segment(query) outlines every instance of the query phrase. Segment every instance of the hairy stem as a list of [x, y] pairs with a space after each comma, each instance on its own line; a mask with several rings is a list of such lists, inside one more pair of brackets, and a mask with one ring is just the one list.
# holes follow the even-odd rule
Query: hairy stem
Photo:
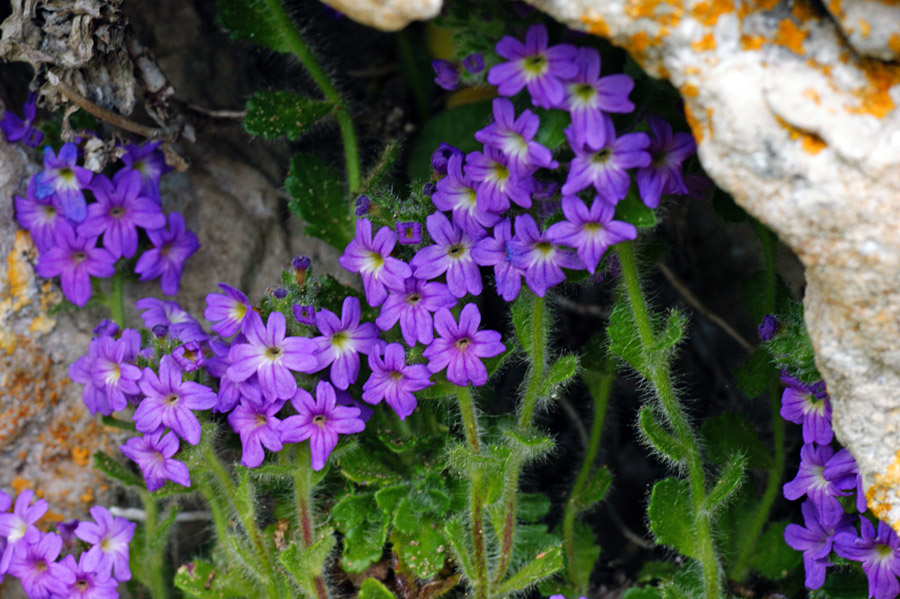
[[[488, 575], [484, 528], [484, 504], [483, 473], [479, 465], [472, 468], [470, 484], [470, 514], [472, 531], [473, 551], [473, 557], [475, 572], [475, 593], [476, 599], [488, 599]], [[467, 447], [473, 456], [481, 456], [477, 420], [472, 396], [468, 387], [457, 387], [457, 397], [463, 422]]]
[[[297, 446], [293, 458], [294, 464], [293, 475], [298, 518], [301, 531], [301, 540], [304, 548], [310, 548], [315, 541], [315, 534], [316, 526], [312, 509], [312, 492], [314, 485], [311, 467], [309, 445]], [[318, 599], [329, 599], [328, 591], [322, 576], [317, 574], [312, 576]]]
[[[721, 595], [721, 568], [715, 551], [710, 514], [706, 509], [706, 484], [702, 453], [698, 439], [681, 406], [673, 387], [669, 361], [650, 354], [647, 374], [673, 431], [687, 450], [687, 466], [694, 528], [698, 539], [699, 560], [703, 570], [705, 594], [707, 599], [718, 599]], [[651, 325], [650, 314], [639, 280], [632, 242], [623, 242], [616, 246], [626, 290], [644, 349], [648, 350], [656, 345], [656, 338]]]
[[158, 506], [157, 499], [148, 491], [142, 490], [140, 494], [145, 513], [144, 530], [144, 558], [147, 562], [144, 569], [148, 573], [151, 595], [152, 599], [166, 599], [168, 586], [164, 577], [163, 555], [166, 543], [157, 540], [158, 530]]
[[111, 317], [121, 330], [125, 328], [124, 292], [125, 270], [117, 269], [111, 279], [111, 289], [110, 293], [107, 297], [107, 305], [111, 313]]
[[[607, 356], [603, 366], [603, 373], [596, 395], [592, 394], [594, 410], [592, 423], [584, 460], [577, 475], [564, 510], [563, 521], [563, 535], [565, 546], [568, 573], [570, 582], [577, 585], [579, 580], [587, 580], [591, 573], [579, 573], [576, 561], [575, 542], [575, 524], [578, 513], [578, 499], [590, 478], [600, 446], [601, 437], [610, 394], [615, 377], [615, 371], [611, 358]], [[587, 592], [587, 587], [576, 589], [583, 594]]]
[[[525, 389], [518, 420], [518, 433], [525, 434], [531, 425], [534, 413], [544, 382], [547, 335], [547, 327], [544, 298], [533, 295], [532, 304], [529, 350], [527, 354], [529, 359], [529, 368], [526, 376]], [[508, 463], [504, 495], [505, 499], [503, 529], [501, 533], [501, 549], [496, 571], [493, 577], [495, 583], [499, 583], [503, 578], [508, 568], [512, 554], [515, 534], [518, 485], [523, 463], [519, 457], [515, 456]]]
[[347, 177], [350, 193], [353, 194], [360, 190], [361, 180], [361, 171], [357, 137], [351, 115], [345, 102], [334, 84], [320, 64], [312, 51], [303, 39], [299, 31], [285, 9], [282, 0], [267, 0], [268, 7], [273, 17], [277, 22], [292, 53], [298, 58], [328, 101], [332, 102], [336, 108], [336, 115], [343, 142]]

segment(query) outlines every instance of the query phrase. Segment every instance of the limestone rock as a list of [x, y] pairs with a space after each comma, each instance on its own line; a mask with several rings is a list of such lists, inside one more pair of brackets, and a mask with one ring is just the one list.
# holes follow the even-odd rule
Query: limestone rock
[[691, 0], [670, 3], [651, 0], [528, 0], [533, 5], [571, 27], [603, 36], [628, 50], [649, 73], [670, 79], [685, 99], [687, 117], [699, 144], [699, 155], [707, 173], [742, 206], [778, 233], [804, 263], [808, 283], [805, 299], [806, 318], [821, 370], [834, 403], [834, 421], [837, 437], [858, 458], [872, 511], [900, 531], [900, 167], [900, 66], [860, 57], [847, 43], [830, 17], [805, 0], [788, 3], [717, 0]]
[[850, 45], [861, 54], [882, 60], [900, 60], [900, 4], [889, 0], [831, 0], [824, 4], [838, 24]]
[[321, 0], [327, 5], [339, 11], [355, 21], [383, 31], [398, 31], [413, 21], [430, 19], [436, 16], [442, 7], [442, 0]]

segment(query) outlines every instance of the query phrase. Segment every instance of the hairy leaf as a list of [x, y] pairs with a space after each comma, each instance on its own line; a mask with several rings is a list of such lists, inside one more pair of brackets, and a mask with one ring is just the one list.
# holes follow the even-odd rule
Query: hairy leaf
[[765, 468], [770, 465], [772, 459], [765, 443], [759, 438], [752, 425], [744, 416], [738, 413], [731, 412], [720, 414], [707, 418], [701, 426], [701, 434], [704, 439], [709, 460], [721, 466], [727, 465], [735, 454], [744, 454], [748, 460], [748, 466], [754, 468]]
[[304, 220], [306, 224], [304, 232], [327, 242], [339, 250], [343, 250], [354, 236], [354, 220], [350, 203], [347, 199], [340, 175], [335, 169], [327, 165], [322, 157], [316, 154], [299, 154], [292, 158], [288, 177], [285, 181], [286, 189], [293, 198], [289, 205], [290, 209]]
[[238, 39], [256, 43], [275, 51], [287, 53], [291, 51], [290, 46], [284, 35], [278, 20], [269, 9], [266, 0], [216, 0], [219, 8], [218, 19], [220, 24], [229, 31], [232, 39]]
[[639, 196], [636, 186], [632, 185], [626, 197], [616, 205], [614, 219], [618, 221], [623, 221], [631, 224], [638, 228], [651, 228], [657, 224], [657, 219], [655, 211], [645, 206]]
[[736, 454], [732, 458], [729, 464], [725, 466], [719, 474], [718, 478], [706, 498], [706, 508], [711, 511], [721, 507], [732, 498], [733, 494], [740, 488], [746, 468], [746, 460], [742, 454]]
[[550, 367], [545, 376], [544, 385], [542, 392], [546, 394], [556, 385], [562, 384], [572, 378], [575, 374], [579, 365], [578, 355], [568, 354], [562, 356], [555, 362]]
[[360, 584], [358, 595], [358, 599], [396, 599], [393, 593], [381, 582], [374, 578], [367, 578]]
[[622, 359], [646, 378], [648, 370], [640, 339], [640, 335], [628, 302], [617, 302], [610, 316], [607, 332], [610, 340], [609, 352]]
[[802, 558], [801, 552], [795, 551], [784, 542], [784, 531], [789, 521], [781, 521], [771, 523], [757, 542], [750, 563], [751, 567], [765, 577], [771, 580], [778, 580], [783, 578], [800, 565]]
[[144, 486], [144, 481], [137, 475], [131, 472], [120, 463], [101, 450], [97, 450], [93, 455], [94, 467], [110, 477], [128, 486], [135, 486], [140, 487]]
[[247, 582], [240, 579], [236, 573], [230, 572], [220, 572], [211, 564], [199, 560], [195, 560], [179, 567], [173, 581], [175, 586], [187, 595], [201, 599], [225, 599], [231, 597], [253, 596], [253, 590]]
[[298, 139], [335, 108], [332, 103], [313, 99], [283, 90], [270, 91], [266, 90], [257, 90], [247, 102], [247, 113], [244, 119], [244, 125], [247, 132], [256, 135], [260, 135], [268, 139], [283, 137], [293, 141]]
[[680, 462], [686, 459], [687, 453], [683, 443], [663, 426], [657, 419], [652, 408], [646, 406], [641, 409], [639, 419], [641, 430], [654, 449], [676, 462]]
[[696, 558], [699, 554], [697, 547], [697, 540], [693, 525], [693, 519], [687, 482], [681, 479], [667, 478], [657, 482], [652, 489], [648, 511], [648, 515], [651, 529], [658, 543], [672, 547], [687, 557]]
[[496, 594], [501, 596], [525, 589], [552, 575], [561, 569], [564, 563], [562, 549], [559, 545], [549, 547], [540, 553], [531, 561], [527, 563], [497, 587]]

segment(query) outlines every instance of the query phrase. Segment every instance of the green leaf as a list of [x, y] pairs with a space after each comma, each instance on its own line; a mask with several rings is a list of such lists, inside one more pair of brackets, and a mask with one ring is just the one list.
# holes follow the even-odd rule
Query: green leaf
[[636, 587], [626, 590], [621, 599], [662, 599], [662, 594], [657, 588], [650, 586], [646, 586], [644, 587]]
[[368, 521], [363, 525], [355, 528], [344, 535], [344, 549], [341, 564], [344, 570], [352, 574], [358, 574], [362, 572], [372, 564], [380, 559], [384, 551], [384, 546], [386, 541], [387, 523], [377, 523]]
[[677, 310], [673, 309], [670, 313], [663, 331], [657, 335], [656, 342], [653, 348], [654, 351], [663, 351], [675, 347], [682, 338], [684, 333], [684, 329], [687, 322], [687, 317]]
[[583, 512], [593, 507], [602, 501], [612, 481], [612, 475], [608, 468], [604, 467], [599, 468], [592, 472], [585, 484], [573, 498], [576, 507], [579, 512]]
[[632, 185], [626, 197], [617, 204], [615, 210], [614, 219], [618, 221], [623, 221], [631, 224], [638, 228], [649, 228], [655, 226], [657, 222], [655, 211], [645, 206], [641, 200], [635, 185]]
[[272, 91], [258, 90], [247, 101], [247, 113], [244, 119], [245, 130], [249, 133], [262, 136], [268, 140], [285, 137], [292, 141], [297, 140], [334, 109], [333, 103], [313, 99], [295, 94], [289, 91], [281, 90]]
[[495, 594], [501, 596], [525, 589], [554, 574], [563, 568], [564, 563], [562, 549], [559, 545], [549, 547], [540, 553], [531, 561], [523, 566], [514, 574], [501, 583], [496, 590]]
[[517, 499], [517, 516], [519, 521], [529, 523], [536, 522], [548, 514], [551, 507], [550, 499], [544, 493], [521, 493]]
[[364, 191], [372, 190], [385, 184], [390, 174], [400, 155], [401, 145], [398, 141], [392, 141], [385, 146], [375, 166], [371, 168], [365, 179], [364, 186]]
[[414, 533], [408, 535], [397, 530], [392, 536], [392, 542], [394, 549], [405, 566], [412, 570], [418, 578], [425, 580], [434, 578], [443, 567], [446, 559], [446, 547], [444, 537], [437, 523], [425, 520], [419, 520], [419, 525]]
[[492, 377], [512, 354], [514, 350], [511, 344], [504, 352], [496, 356], [482, 359], [482, 361], [485, 367], [489, 377]]
[[571, 354], [561, 356], [556, 362], [554, 362], [550, 367], [544, 378], [543, 394], [547, 394], [555, 386], [563, 383], [574, 377], [579, 365], [579, 360], [577, 355]]
[[293, 199], [289, 204], [290, 210], [305, 221], [304, 233], [323, 240], [342, 251], [354, 236], [354, 222], [350, 204], [347, 200], [341, 177], [335, 169], [327, 165], [319, 154], [299, 154], [292, 158], [289, 173], [284, 185]]
[[447, 143], [467, 153], [482, 149], [481, 145], [474, 137], [474, 133], [488, 124], [492, 111], [491, 102], [485, 101], [459, 106], [442, 111], [425, 123], [413, 140], [410, 149], [408, 171], [410, 179], [432, 179], [431, 156], [441, 142]]
[[723, 466], [729, 463], [734, 455], [741, 454], [747, 457], [749, 468], [767, 468], [771, 463], [771, 459], [767, 445], [761, 440], [748, 420], [739, 413], [730, 412], [720, 414], [707, 418], [701, 426], [701, 435], [704, 440], [708, 459], [714, 463]]
[[397, 599], [394, 595], [385, 585], [375, 578], [367, 578], [361, 583], [357, 597], [360, 599]]
[[665, 561], [649, 561], [644, 563], [637, 576], [637, 582], [642, 583], [648, 583], [660, 580], [666, 581], [671, 580], [676, 571], [676, 566], [674, 563]]
[[266, 0], [216, 0], [219, 8], [218, 19], [220, 24], [229, 31], [232, 39], [238, 39], [256, 43], [275, 51], [288, 53], [292, 50], [284, 35], [280, 23], [274, 14], [269, 10]]
[[742, 454], [735, 454], [732, 458], [729, 464], [722, 469], [715, 484], [710, 491], [706, 498], [706, 509], [712, 511], [722, 507], [731, 499], [733, 495], [741, 486], [746, 468], [746, 460]]
[[789, 521], [772, 522], [757, 542], [750, 561], [750, 566], [766, 578], [773, 580], [778, 580], [784, 578], [793, 570], [799, 566], [802, 560], [802, 553], [794, 550], [787, 545], [784, 540], [784, 531]]
[[681, 462], [687, 458], [687, 451], [682, 442], [665, 428], [657, 419], [652, 408], [646, 406], [641, 409], [639, 417], [639, 421], [642, 432], [654, 449], [675, 462]]
[[134, 422], [121, 420], [111, 415], [101, 415], [101, 423], [107, 426], [131, 432], [136, 430]]
[[600, 555], [601, 551], [601, 547], [596, 543], [596, 539], [594, 534], [590, 527], [584, 522], [579, 520], [575, 524], [573, 539], [574, 543], [574, 560], [578, 579], [574, 581], [579, 588], [586, 589], [590, 583], [590, 577]]
[[371, 511], [371, 502], [374, 497], [370, 494], [362, 494], [358, 495], [346, 495], [334, 505], [331, 512], [331, 516], [340, 531], [346, 533], [351, 530], [360, 526], [367, 520]]
[[439, 378], [437, 374], [432, 376], [437, 379], [433, 385], [421, 391], [417, 392], [417, 396], [424, 399], [438, 399], [456, 394], [459, 387], [442, 377]]
[[302, 548], [295, 543], [291, 543], [286, 549], [278, 553], [278, 559], [281, 563], [292, 575], [309, 596], [314, 597], [318, 595], [314, 578], [323, 574], [324, 565], [336, 542], [334, 531], [331, 527], [324, 527], [318, 533], [318, 538], [308, 548]]
[[527, 293], [520, 293], [511, 306], [511, 312], [514, 328], [518, 342], [526, 354], [530, 355], [531, 349], [531, 315], [533, 307], [531, 295]]
[[688, 483], [684, 480], [672, 478], [667, 478], [657, 482], [652, 489], [648, 511], [648, 515], [651, 529], [658, 543], [672, 547], [687, 557], [697, 558], [699, 554], [697, 547], [697, 539], [692, 525], [693, 517], [690, 502]]
[[[757, 270], [744, 280], [742, 286], [742, 292], [744, 303], [755, 323], [761, 323], [768, 310], [766, 292], [766, 272]], [[775, 287], [775, 313], [780, 313], [786, 309], [791, 297], [791, 293], [782, 279], [776, 276]]]
[[396, 483], [401, 479], [400, 475], [382, 460], [374, 459], [370, 451], [360, 445], [356, 445], [341, 453], [337, 460], [342, 474], [351, 481], [362, 484], [373, 484], [381, 486], [388, 486]]
[[443, 531], [444, 537], [452, 547], [458, 561], [467, 579], [474, 580], [475, 573], [471, 558], [472, 553], [468, 545], [468, 537], [462, 521], [458, 516], [450, 519], [444, 527]]
[[152, 544], [154, 548], [158, 548], [163, 547], [167, 543], [170, 530], [174, 523], [180, 510], [179, 506], [173, 505], [168, 511], [165, 519], [157, 525], [156, 536]]
[[405, 485], [395, 485], [387, 487], [381, 489], [374, 494], [374, 499], [383, 512], [390, 515], [394, 513], [402, 498], [406, 496], [409, 488]]
[[564, 132], [567, 127], [571, 124], [571, 119], [567, 111], [553, 109], [549, 110], [538, 108], [533, 110], [535, 110], [540, 119], [540, 126], [534, 140], [552, 151], [567, 141]]
[[757, 348], [742, 365], [735, 369], [737, 385], [748, 398], [757, 398], [765, 392], [773, 376], [774, 368], [771, 363], [769, 353], [763, 348]]
[[647, 379], [647, 363], [643, 351], [639, 333], [629, 303], [620, 301], [616, 303], [610, 317], [607, 332], [610, 339], [609, 352], [622, 359], [643, 376]]
[[201, 599], [225, 599], [231, 597], [243, 597], [256, 595], [246, 582], [240, 579], [236, 573], [219, 571], [211, 564], [199, 560], [195, 560], [179, 567], [174, 578], [174, 585], [187, 595]]
[[[845, 568], [834, 569], [829, 572], [822, 587], [818, 590], [822, 595], [811, 594], [810, 596], [815, 597], [823, 596], [829, 599], [861, 599], [869, 596], [867, 578], [859, 567]], [[795, 552], [800, 560], [801, 553]]]
[[140, 487], [144, 486], [143, 480], [137, 475], [131, 472], [120, 463], [101, 450], [97, 450], [93, 455], [93, 462], [94, 467], [110, 477], [122, 483], [127, 486], [136, 486]]

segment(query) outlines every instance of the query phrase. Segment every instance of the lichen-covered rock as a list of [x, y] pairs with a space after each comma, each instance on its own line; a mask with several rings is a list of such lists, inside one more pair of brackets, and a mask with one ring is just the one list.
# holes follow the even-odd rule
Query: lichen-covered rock
[[598, 34], [627, 49], [649, 73], [670, 79], [684, 96], [687, 118], [699, 143], [699, 155], [706, 171], [746, 209], [778, 233], [805, 265], [808, 284], [805, 297], [806, 317], [820, 368], [834, 402], [834, 422], [837, 435], [859, 461], [872, 511], [900, 531], [900, 167], [900, 66], [860, 57], [847, 43], [830, 17], [805, 0], [788, 3], [720, 0], [659, 1], [651, 0], [527, 0], [571, 27]]
[[431, 19], [437, 15], [442, 5], [442, 0], [322, 0], [322, 2], [346, 15], [355, 21], [385, 31], [398, 31], [413, 21]]
[[882, 60], [895, 61], [900, 57], [900, 4], [892, 0], [830, 0], [824, 4], [841, 29], [850, 45], [861, 54]]

